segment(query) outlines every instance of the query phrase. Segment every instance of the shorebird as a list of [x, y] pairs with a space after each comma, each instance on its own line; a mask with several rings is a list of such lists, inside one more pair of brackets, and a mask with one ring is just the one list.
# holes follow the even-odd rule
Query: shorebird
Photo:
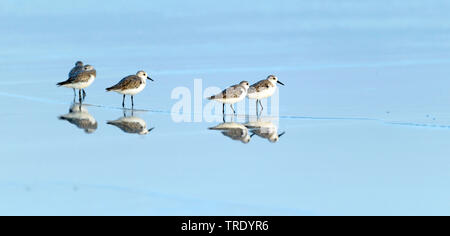
[[69, 74], [69, 79], [65, 81], [61, 82], [56, 85], [74, 89], [74, 94], [76, 97], [75, 89], [79, 89], [79, 97], [81, 101], [81, 92], [83, 92], [83, 101], [86, 96], [86, 93], [84, 89], [90, 86], [94, 81], [96, 77], [96, 71], [93, 66], [89, 65], [82, 66], [82, 68], [77, 67], [83, 63], [81, 62], [77, 62], [77, 66], [73, 68]]
[[266, 80], [264, 80], [260, 81], [253, 85], [248, 89], [248, 98], [252, 99], [256, 99], [256, 106], [258, 110], [258, 103], [262, 108], [261, 112], [264, 108], [261, 102], [261, 99], [264, 99], [272, 96], [275, 92], [277, 88], [277, 83], [283, 85], [284, 87], [283, 83], [279, 81], [277, 77], [273, 75], [269, 75]]
[[232, 86], [228, 88], [219, 94], [209, 97], [206, 99], [217, 101], [223, 103], [223, 114], [225, 114], [225, 104], [230, 104], [231, 109], [232, 109], [234, 114], [236, 114], [236, 112], [233, 106], [234, 104], [244, 100], [247, 95], [247, 92], [250, 86], [249, 82], [243, 80], [240, 84]]
[[252, 137], [256, 135], [264, 139], [268, 139], [271, 143], [275, 143], [278, 142], [280, 137], [281, 137], [286, 133], [284, 132], [278, 135], [278, 128], [276, 125], [269, 121], [259, 121], [255, 122], [250, 122], [244, 125], [248, 128], [251, 129], [252, 135], [249, 137]]
[[141, 92], [146, 86], [146, 82], [147, 78], [148, 80], [155, 81], [149, 77], [146, 72], [142, 71], [137, 71], [136, 75], [132, 75], [128, 76], [123, 79], [117, 84], [111, 87], [106, 89], [106, 91], [113, 91], [123, 95], [123, 98], [122, 107], [125, 107], [125, 99], [126, 95], [131, 95], [132, 107], [134, 107], [134, 95], [135, 95]]
[[87, 133], [89, 134], [94, 132], [97, 130], [98, 124], [94, 117], [93, 117], [83, 105], [79, 104], [74, 104], [70, 109], [68, 114], [60, 116], [59, 119], [61, 120], [65, 120], [72, 124], [76, 125], [78, 128], [82, 129]]
[[121, 129], [123, 132], [133, 134], [145, 135], [151, 132], [154, 128], [148, 129], [147, 130], [147, 125], [145, 121], [142, 119], [138, 117], [133, 116], [127, 117], [126, 116], [121, 118], [114, 121], [108, 121], [107, 124], [115, 126]]
[[240, 141], [245, 144], [249, 143], [251, 139], [248, 128], [245, 126], [241, 124], [232, 122], [225, 122], [225, 123], [209, 128], [211, 130], [222, 131], [222, 134], [232, 139], [233, 140]]

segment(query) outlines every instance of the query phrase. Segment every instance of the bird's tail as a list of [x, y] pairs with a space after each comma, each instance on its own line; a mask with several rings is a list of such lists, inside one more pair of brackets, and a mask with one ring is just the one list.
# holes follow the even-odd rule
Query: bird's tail
[[112, 87], [106, 88], [107, 93], [108, 92], [111, 91], [115, 89], [114, 86]]
[[62, 86], [68, 84], [68, 81], [65, 81], [57, 83], [57, 86]]

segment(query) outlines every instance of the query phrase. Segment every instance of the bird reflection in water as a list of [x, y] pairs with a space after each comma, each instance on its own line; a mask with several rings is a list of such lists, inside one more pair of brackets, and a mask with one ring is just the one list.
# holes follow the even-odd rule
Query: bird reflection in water
[[259, 119], [256, 121], [250, 122], [244, 125], [250, 129], [252, 134], [250, 137], [256, 136], [255, 135], [268, 140], [272, 143], [274, 143], [278, 142], [281, 137], [286, 133], [284, 132], [283, 132], [279, 134], [277, 125], [276, 125], [271, 121], [262, 121], [263, 120]]
[[78, 128], [82, 129], [88, 134], [94, 133], [97, 129], [98, 128], [98, 124], [94, 117], [89, 113], [86, 107], [80, 103], [74, 103], [76, 104], [72, 105], [70, 109], [68, 114], [60, 116], [59, 119], [67, 121], [72, 124], [76, 125]]
[[124, 115], [123, 117], [113, 121], [108, 121], [107, 124], [115, 126], [122, 130], [122, 131], [126, 133], [133, 134], [146, 135], [150, 133], [154, 128], [147, 129], [147, 126], [146, 122], [142, 119], [136, 116], [134, 116], [134, 110], [131, 111], [131, 116], [127, 116], [126, 114], [126, 110], [124, 110]]
[[225, 122], [214, 127], [208, 128], [211, 130], [221, 131], [224, 136], [231, 138], [231, 139], [236, 141], [240, 141], [245, 144], [249, 143], [251, 139], [250, 134], [249, 136], [249, 131], [246, 126], [243, 125], [238, 123], [230, 122]]

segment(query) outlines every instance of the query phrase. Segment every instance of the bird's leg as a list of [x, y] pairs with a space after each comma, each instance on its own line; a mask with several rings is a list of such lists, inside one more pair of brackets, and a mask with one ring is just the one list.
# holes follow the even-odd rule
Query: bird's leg
[[133, 109], [134, 107], [134, 96], [131, 96], [132, 106]]
[[262, 104], [261, 100], [259, 100], [259, 103], [261, 107], [261, 114], [264, 109], [263, 105]]
[[85, 99], [86, 95], [86, 93], [84, 89], [82, 90], [83, 94], [83, 101]]
[[123, 95], [123, 98], [122, 107], [125, 108], [125, 96], [127, 95]]
[[232, 104], [230, 104], [230, 106], [233, 111], [234, 115], [236, 115], [236, 112]]
[[223, 122], [224, 124], [226, 120], [225, 115], [225, 104], [223, 104]]
[[73, 87], [74, 97], [76, 97], [76, 89], [74, 88]]
[[257, 118], [259, 115], [259, 103], [257, 99], [256, 101], [256, 112]]
[[81, 88], [79, 91], [79, 100], [81, 104], [82, 100], [81, 95], [82, 97], [81, 92]]

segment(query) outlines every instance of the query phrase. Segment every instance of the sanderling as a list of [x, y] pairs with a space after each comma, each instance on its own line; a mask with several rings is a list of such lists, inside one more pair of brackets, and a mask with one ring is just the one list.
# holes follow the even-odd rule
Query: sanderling
[[252, 135], [249, 137], [253, 137], [255, 135], [268, 140], [272, 143], [274, 143], [278, 142], [279, 138], [283, 136], [285, 132], [278, 134], [278, 128], [276, 125], [269, 121], [259, 121], [255, 122], [250, 122], [244, 125], [248, 128], [251, 129]]
[[228, 88], [221, 93], [210, 97], [206, 99], [211, 100], [217, 101], [223, 103], [223, 114], [225, 114], [225, 104], [230, 104], [231, 109], [232, 109], [234, 114], [236, 114], [236, 112], [233, 106], [234, 104], [244, 100], [247, 95], [247, 92], [250, 86], [248, 81], [242, 81], [240, 84], [232, 86]]
[[261, 100], [272, 96], [275, 92], [277, 87], [277, 83], [283, 85], [284, 87], [283, 83], [279, 81], [277, 77], [273, 75], [271, 75], [265, 80], [260, 81], [253, 85], [248, 89], [248, 94], [247, 96], [251, 99], [256, 99], [257, 110], [258, 108], [258, 103], [261, 107], [263, 111], [264, 107], [262, 105]]
[[245, 144], [249, 143], [251, 139], [249, 132], [247, 127], [241, 124], [232, 122], [227, 122], [229, 123], [224, 123], [208, 129], [213, 130], [222, 131], [222, 134], [232, 139], [233, 140], [240, 141]]
[[80, 69], [76, 67], [72, 69], [71, 73], [69, 73], [73, 76], [68, 78], [70, 79], [63, 82], [58, 83], [57, 85], [69, 88], [78, 89], [79, 89], [79, 97], [81, 101], [81, 92], [83, 92], [83, 100], [86, 96], [86, 93], [84, 89], [90, 86], [94, 81], [96, 77], [96, 71], [93, 66], [89, 65], [85, 65]]
[[74, 104], [70, 109], [68, 114], [60, 116], [59, 119], [61, 120], [65, 120], [72, 124], [76, 125], [78, 128], [82, 129], [87, 133], [89, 134], [94, 132], [97, 130], [98, 124], [94, 117], [93, 117], [83, 105], [79, 104]]
[[129, 116], [129, 117], [126, 116], [121, 118], [114, 121], [108, 121], [107, 124], [115, 126], [121, 129], [123, 132], [133, 134], [145, 135], [151, 132], [154, 128], [148, 129], [147, 130], [147, 125], [145, 121], [142, 119], [138, 117], [133, 116]]
[[146, 86], [146, 81], [147, 79], [153, 81], [147, 74], [147, 73], [143, 71], [139, 71], [135, 74], [137, 75], [132, 75], [128, 76], [123, 79], [117, 84], [111, 87], [106, 89], [108, 91], [113, 91], [118, 93], [123, 94], [123, 100], [122, 107], [125, 107], [125, 99], [126, 95], [131, 95], [132, 107], [134, 107], [134, 95], [135, 95], [141, 92]]

